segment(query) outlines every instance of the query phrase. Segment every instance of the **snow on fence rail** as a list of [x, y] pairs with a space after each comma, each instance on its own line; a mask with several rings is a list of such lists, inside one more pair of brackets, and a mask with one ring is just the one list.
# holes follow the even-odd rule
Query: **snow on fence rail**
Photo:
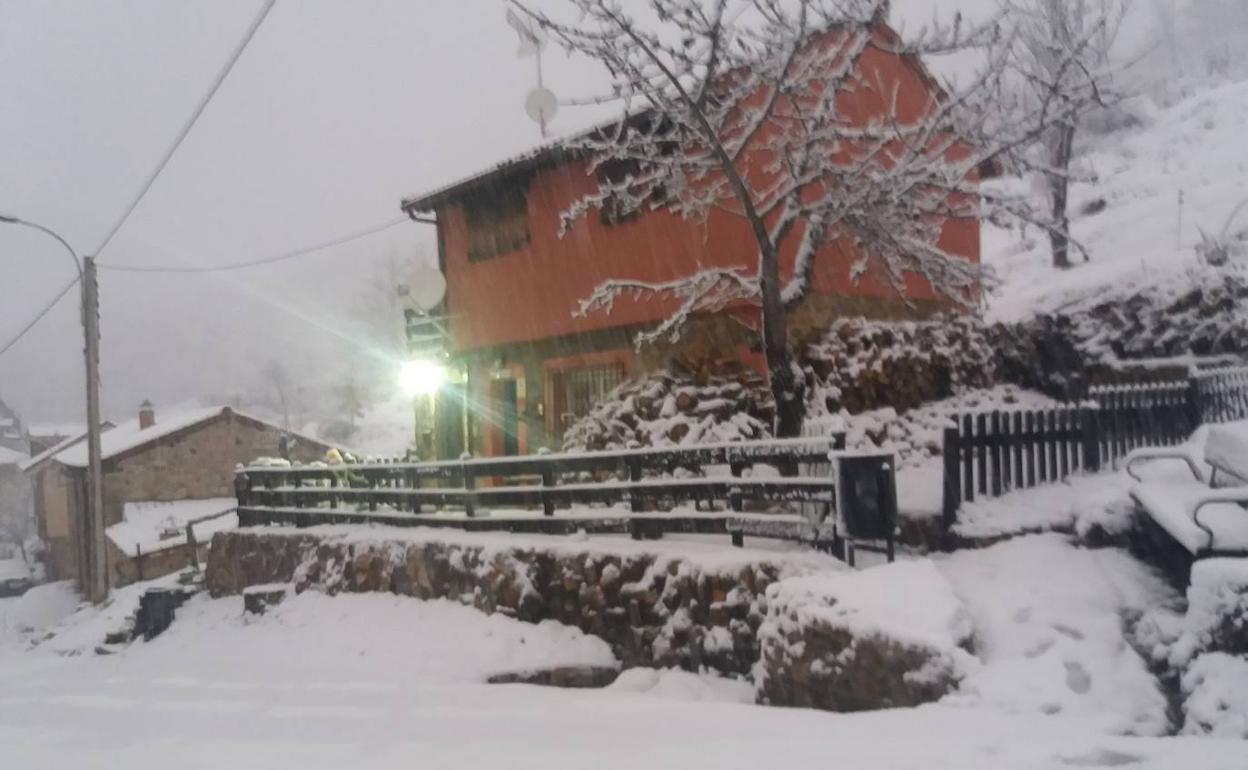
[[1248, 366], [1199, 370], [1186, 380], [1092, 387], [1085, 403], [1051, 409], [981, 412], [956, 415], [944, 434], [944, 491], [942, 509], [945, 525], [952, 526], [961, 502], [1060, 481], [1076, 471], [1094, 472], [1117, 461], [1134, 449], [1147, 446], [1169, 446], [1184, 442], [1201, 423], [1224, 422], [1248, 417]]
[[[254, 466], [238, 470], [235, 481], [240, 527], [274, 523], [351, 523], [384, 517], [389, 521], [429, 522], [422, 514], [425, 508], [462, 508], [466, 517], [454, 521], [469, 529], [480, 507], [541, 507], [546, 518], [554, 515], [555, 509], [598, 503], [628, 503], [633, 512], [642, 512], [657, 501], [727, 502], [734, 511], [742, 511], [745, 501], [835, 503], [835, 479], [831, 476], [744, 476], [753, 466], [795, 467], [800, 464], [827, 464], [829, 452], [844, 448], [844, 433], [831, 436], [755, 442], [736, 442], [686, 447], [536, 455], [437, 462], [394, 462], [334, 465]], [[708, 466], [725, 466], [731, 475], [707, 475]], [[438, 523], [446, 526], [450, 520], [442, 516]]]

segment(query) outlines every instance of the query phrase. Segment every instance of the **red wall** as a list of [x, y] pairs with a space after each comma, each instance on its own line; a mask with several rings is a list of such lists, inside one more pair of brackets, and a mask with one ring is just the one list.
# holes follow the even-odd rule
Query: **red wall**
[[[715, 211], [706, 222], [685, 221], [664, 211], [644, 212], [639, 218], [612, 226], [603, 225], [594, 211], [582, 219], [561, 239], [558, 235], [560, 213], [597, 186], [585, 160], [537, 171], [528, 188], [529, 246], [477, 262], [468, 262], [466, 220], [462, 205], [450, 204], [437, 210], [444, 251], [452, 335], [456, 349], [465, 350], [585, 332], [615, 326], [658, 322], [676, 307], [676, 301], [618, 299], [610, 315], [598, 310], [582, 318], [573, 316], [579, 301], [589, 296], [600, 283], [611, 278], [630, 278], [654, 282], [679, 278], [707, 266], [740, 266], [753, 273], [757, 263], [753, 237], [744, 219]], [[813, 289], [826, 293], [891, 297], [896, 294], [888, 283], [870, 272], [855, 282], [850, 280], [851, 247], [833, 242], [817, 257]], [[930, 92], [916, 69], [889, 55], [873, 49], [864, 57], [862, 68], [888, 86], [898, 84], [900, 120], [913, 119], [928, 101]], [[979, 223], [975, 220], [947, 220], [940, 243], [946, 251], [979, 261]], [[841, 95], [841, 108], [860, 119], [882, 110], [875, 90]], [[932, 299], [936, 297], [923, 279], [913, 275], [907, 290], [912, 299]], [[790, 237], [781, 263], [787, 279], [797, 238]]]

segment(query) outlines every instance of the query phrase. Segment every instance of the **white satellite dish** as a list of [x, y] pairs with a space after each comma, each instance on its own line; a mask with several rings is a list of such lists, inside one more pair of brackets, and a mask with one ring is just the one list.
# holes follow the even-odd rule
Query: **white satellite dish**
[[543, 126], [553, 120], [557, 112], [558, 106], [556, 95], [550, 89], [540, 86], [531, 90], [525, 101], [525, 110], [529, 117]]
[[411, 305], [425, 313], [430, 312], [440, 304], [444, 298], [447, 286], [445, 278], [440, 271], [432, 267], [423, 266], [413, 269], [406, 287], [406, 298]]

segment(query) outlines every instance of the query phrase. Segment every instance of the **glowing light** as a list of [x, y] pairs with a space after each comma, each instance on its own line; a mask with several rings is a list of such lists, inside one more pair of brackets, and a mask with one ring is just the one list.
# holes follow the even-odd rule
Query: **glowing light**
[[399, 385], [408, 396], [426, 396], [435, 394], [447, 380], [447, 371], [445, 367], [431, 360], [408, 360], [401, 365], [399, 373]]

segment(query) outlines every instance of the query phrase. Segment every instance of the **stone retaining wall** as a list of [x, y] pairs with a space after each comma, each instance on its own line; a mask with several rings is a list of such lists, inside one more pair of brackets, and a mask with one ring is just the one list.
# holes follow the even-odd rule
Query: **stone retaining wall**
[[[725, 675], [754, 678], [761, 703], [852, 710], [909, 705], [936, 699], [957, 684], [948, 666], [947, 652], [898, 641], [874, 627], [869, 635], [820, 620], [819, 613], [850, 601], [837, 593], [836, 585], [859, 586], [858, 575], [826, 555], [810, 552], [776, 553], [672, 543], [645, 544], [619, 539], [578, 542], [570, 538], [478, 535], [440, 530], [292, 530], [257, 528], [215, 533], [206, 568], [207, 589], [214, 596], [235, 595], [257, 586], [291, 583], [297, 591], [315, 589], [330, 593], [382, 591], [424, 599], [448, 599], [529, 622], [556, 620], [607, 640], [623, 666], [707, 668]], [[881, 604], [888, 615], [908, 616], [908, 606], [890, 607], [887, 601]], [[923, 572], [920, 583], [935, 583]]]
[[622, 552], [609, 552], [551, 538], [559, 547], [530, 545], [534, 537], [517, 546], [498, 545], [499, 539], [451, 533], [427, 534], [419, 530], [382, 539], [258, 529], [215, 533], [207, 564], [207, 587], [214, 596], [237, 594], [252, 586], [293, 581], [297, 591], [312, 587], [329, 592], [385, 591], [424, 599], [447, 598], [530, 622], [554, 619], [605, 639], [625, 666], [677, 666], [693, 670], [705, 666], [726, 674], [746, 675], [758, 657], [757, 631], [763, 619], [762, 598], [767, 587], [780, 578], [838, 566], [830, 558], [814, 554], [774, 561], [729, 550], [704, 564], [644, 550], [629, 541], [616, 541]]

